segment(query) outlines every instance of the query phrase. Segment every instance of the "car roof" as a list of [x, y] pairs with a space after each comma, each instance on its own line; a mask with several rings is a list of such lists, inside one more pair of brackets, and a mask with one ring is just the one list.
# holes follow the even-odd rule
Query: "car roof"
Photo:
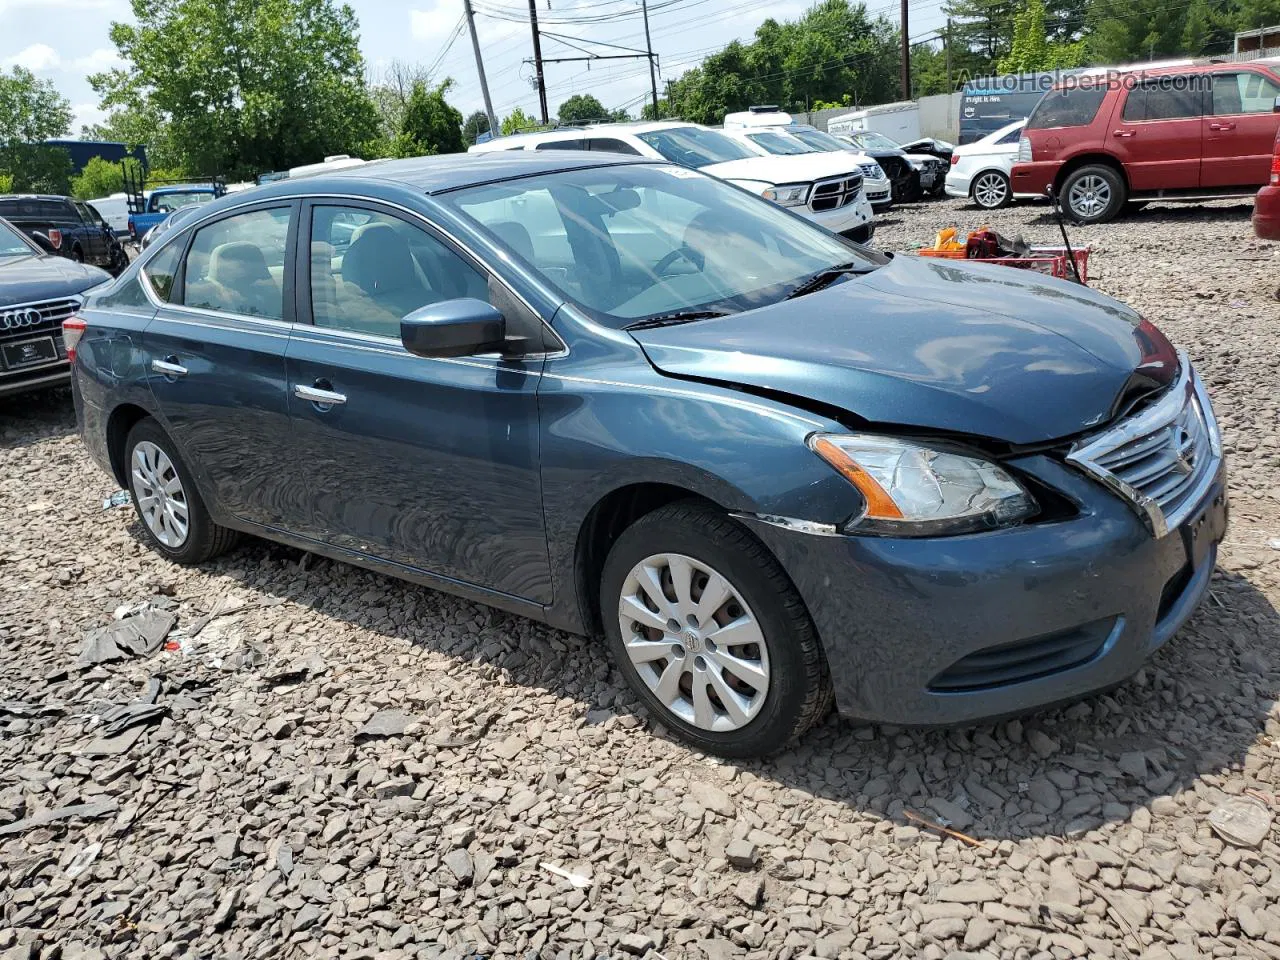
[[0, 195], [0, 200], [29, 200], [52, 201], [69, 201], [73, 199], [65, 195], [52, 195], [28, 193], [24, 194], [14, 193], [8, 194]]
[[595, 123], [557, 127], [553, 129], [496, 137], [483, 143], [484, 150], [475, 153], [515, 152], [516, 148], [526, 145], [591, 133], [601, 133], [636, 134], [699, 125], [682, 121], [663, 121], [641, 122]]
[[160, 194], [172, 192], [189, 192], [193, 191], [208, 192], [215, 192], [215, 188], [213, 184], [205, 183], [186, 183], [182, 184], [168, 184], [152, 188], [151, 194]]
[[[405, 187], [431, 195], [471, 186], [475, 186], [534, 175], [618, 165], [661, 163], [646, 158], [597, 153], [559, 150], [538, 152], [524, 151], [507, 151], [437, 155], [426, 157], [372, 161], [362, 166], [296, 179], [285, 179], [258, 186], [252, 192], [255, 198], [306, 196], [334, 191], [345, 192], [363, 186], [382, 184]], [[243, 203], [250, 191], [230, 195]]]

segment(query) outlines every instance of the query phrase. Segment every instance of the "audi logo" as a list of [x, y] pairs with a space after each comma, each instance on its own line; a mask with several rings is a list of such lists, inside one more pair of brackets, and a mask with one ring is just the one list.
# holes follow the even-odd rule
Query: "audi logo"
[[0, 330], [17, 330], [37, 326], [42, 322], [43, 318], [40, 312], [33, 308], [23, 309], [0, 312]]

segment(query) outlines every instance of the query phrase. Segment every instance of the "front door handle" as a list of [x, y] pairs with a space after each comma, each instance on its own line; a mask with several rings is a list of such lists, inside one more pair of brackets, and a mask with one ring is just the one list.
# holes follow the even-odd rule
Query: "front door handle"
[[1233, 122], [1211, 122], [1209, 126], [1210, 131], [1227, 131], [1234, 130], [1237, 125]]
[[1134, 136], [1136, 132], [1129, 130], [1121, 130], [1123, 129], [1113, 131], [1113, 136], [1117, 138], [1130, 138]]
[[[345, 403], [347, 399], [346, 395], [318, 386], [309, 386], [302, 384], [296, 384], [294, 388], [295, 395], [301, 399], [326, 407]], [[328, 386], [327, 381], [317, 381], [317, 383], [324, 383]]]
[[177, 356], [169, 356], [162, 360], [158, 359], [153, 359], [151, 366], [153, 371], [161, 374], [167, 377], [174, 378], [186, 376], [188, 372], [187, 368], [179, 363]]

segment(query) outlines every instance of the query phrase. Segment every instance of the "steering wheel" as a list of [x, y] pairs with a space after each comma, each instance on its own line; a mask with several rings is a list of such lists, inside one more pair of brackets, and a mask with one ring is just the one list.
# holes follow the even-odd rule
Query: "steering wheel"
[[686, 260], [698, 270], [702, 270], [706, 261], [703, 255], [686, 244], [682, 244], [667, 254], [655, 264], [654, 272], [661, 276], [665, 276], [668, 269], [675, 263], [681, 259]]

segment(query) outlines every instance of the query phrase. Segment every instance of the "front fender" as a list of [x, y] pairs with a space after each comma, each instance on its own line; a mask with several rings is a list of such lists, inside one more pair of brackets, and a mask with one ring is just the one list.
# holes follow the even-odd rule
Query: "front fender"
[[555, 599], [548, 619], [569, 629], [582, 629], [575, 576], [579, 535], [593, 508], [614, 491], [631, 485], [648, 483], [679, 487], [713, 502], [731, 513], [778, 515], [833, 525], [849, 518], [863, 506], [857, 492], [807, 448], [805, 440], [813, 432], [842, 431], [840, 424], [776, 400], [742, 393], [732, 388], [665, 377], [649, 366], [637, 349], [627, 364], [581, 369], [570, 358], [548, 361], [539, 392], [543, 497]]

